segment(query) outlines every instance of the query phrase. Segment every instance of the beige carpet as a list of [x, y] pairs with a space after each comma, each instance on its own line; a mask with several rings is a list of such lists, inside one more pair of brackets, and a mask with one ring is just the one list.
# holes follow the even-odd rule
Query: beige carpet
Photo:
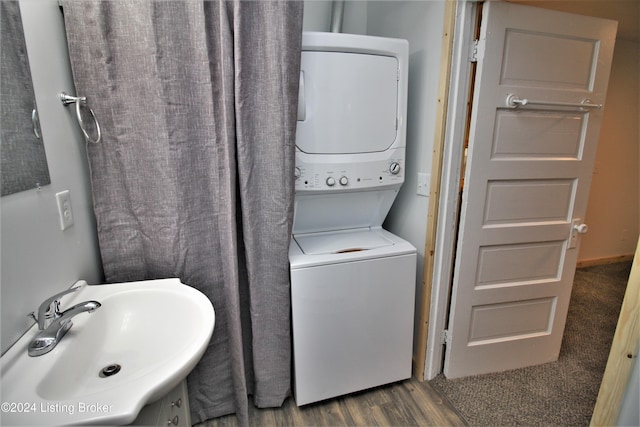
[[532, 367], [499, 373], [449, 380], [440, 375], [430, 382], [442, 392], [453, 405], [472, 426], [588, 426], [596, 399], [612, 341], [632, 262], [577, 269], [563, 342], [558, 361]]

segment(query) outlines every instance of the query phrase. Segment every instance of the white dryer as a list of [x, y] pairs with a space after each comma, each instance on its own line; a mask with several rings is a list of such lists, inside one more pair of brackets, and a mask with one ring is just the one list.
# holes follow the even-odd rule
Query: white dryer
[[293, 342], [294, 352], [294, 392], [297, 405], [302, 405], [411, 377], [415, 289], [416, 251], [412, 245], [382, 228], [382, 224], [404, 180], [408, 51], [408, 43], [403, 40], [335, 33], [304, 33], [303, 38], [296, 150], [296, 189], [293, 234], [290, 250]]

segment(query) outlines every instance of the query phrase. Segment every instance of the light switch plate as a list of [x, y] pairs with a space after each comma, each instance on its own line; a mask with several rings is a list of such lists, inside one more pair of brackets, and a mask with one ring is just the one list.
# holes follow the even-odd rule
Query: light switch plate
[[61, 230], [65, 230], [73, 226], [74, 222], [69, 190], [65, 190], [55, 194], [57, 204]]

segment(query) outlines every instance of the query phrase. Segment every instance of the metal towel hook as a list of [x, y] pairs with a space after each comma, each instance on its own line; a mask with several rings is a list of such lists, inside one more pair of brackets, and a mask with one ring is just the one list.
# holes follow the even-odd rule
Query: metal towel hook
[[101, 136], [101, 132], [99, 124], [95, 115], [91, 108], [87, 107], [92, 118], [95, 124], [96, 129], [97, 133], [97, 138], [94, 140], [92, 140], [87, 131], [84, 125], [84, 122], [81, 115], [81, 104], [86, 105], [87, 103], [87, 97], [76, 97], [69, 95], [65, 92], [61, 92], [60, 97], [61, 101], [64, 106], [75, 103], [76, 105], [76, 117], [79, 125], [87, 141], [96, 144], [100, 142]]

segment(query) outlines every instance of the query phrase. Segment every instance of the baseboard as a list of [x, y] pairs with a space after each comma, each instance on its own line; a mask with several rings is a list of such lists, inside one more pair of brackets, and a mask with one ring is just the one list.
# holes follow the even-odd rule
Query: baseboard
[[588, 267], [602, 265], [611, 264], [621, 262], [632, 261], [634, 257], [634, 254], [628, 254], [624, 255], [620, 255], [610, 257], [596, 258], [577, 261], [577, 268]]

